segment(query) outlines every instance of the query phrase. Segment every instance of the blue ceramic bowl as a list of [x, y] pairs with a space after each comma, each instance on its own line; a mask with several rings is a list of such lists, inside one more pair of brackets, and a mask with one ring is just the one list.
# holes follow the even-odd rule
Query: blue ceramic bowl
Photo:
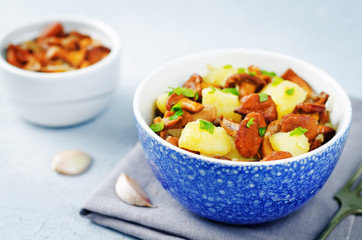
[[[200, 53], [184, 57], [166, 64], [149, 75], [139, 86], [134, 98], [134, 110], [139, 137], [149, 163], [157, 179], [168, 192], [185, 207], [197, 214], [216, 221], [235, 224], [257, 224], [277, 219], [292, 213], [303, 205], [321, 189], [333, 170], [343, 149], [349, 130], [351, 119], [351, 105], [347, 95], [333, 78], [317, 68], [303, 61], [281, 54], [256, 50], [244, 49], [227, 49]], [[230, 64], [235, 66], [246, 67], [253, 64], [267, 70], [274, 71], [279, 75], [290, 67], [308, 82], [318, 92], [322, 90], [330, 94], [330, 99], [327, 105], [331, 112], [330, 116], [332, 124], [337, 127], [337, 132], [334, 138], [320, 148], [299, 156], [282, 160], [266, 162], [236, 162], [214, 159], [190, 153], [168, 143], [156, 135], [149, 127], [154, 115], [155, 99], [162, 93], [168, 91], [169, 86], [180, 86], [194, 73], [205, 74], [207, 64], [218, 66]]]

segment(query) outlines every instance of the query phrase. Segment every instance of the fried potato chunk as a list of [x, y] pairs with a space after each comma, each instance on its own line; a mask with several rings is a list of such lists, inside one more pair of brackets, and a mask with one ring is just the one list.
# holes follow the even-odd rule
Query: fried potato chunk
[[185, 127], [182, 132], [178, 142], [180, 148], [182, 148], [194, 151], [200, 152], [200, 154], [208, 156], [223, 156], [230, 152], [232, 148], [232, 145], [225, 130], [221, 127], [214, 127], [213, 134], [208, 131], [200, 128], [199, 120], [193, 122], [189, 122]]
[[237, 96], [231, 93], [226, 93], [221, 91], [221, 90], [214, 88], [209, 87], [202, 90], [202, 94], [203, 98], [202, 100], [202, 104], [206, 104], [213, 105], [216, 107], [217, 115], [219, 117], [223, 116], [233, 121], [238, 123], [241, 121], [241, 117], [238, 113], [234, 113], [234, 109], [238, 107], [240, 104]]
[[280, 132], [275, 134], [270, 137], [270, 142], [272, 146], [272, 148], [276, 151], [281, 151], [288, 152], [292, 154], [292, 156], [297, 156], [308, 152], [310, 147], [309, 148], [309, 143], [308, 139], [304, 134], [300, 135], [296, 135], [290, 136], [291, 131], [289, 132]]
[[226, 82], [229, 77], [237, 73], [237, 69], [232, 67], [224, 68], [226, 67], [213, 67], [209, 65], [208, 67], [209, 71], [209, 73], [203, 77], [203, 80], [211, 84], [224, 87]]
[[301, 103], [305, 100], [307, 96], [307, 92], [297, 84], [289, 81], [284, 80], [280, 83], [276, 85], [276, 84], [272, 83], [268, 84], [261, 92], [270, 95], [273, 100], [277, 106], [278, 118], [279, 120], [285, 115], [289, 113], [294, 112], [293, 111], [297, 104]]
[[158, 109], [161, 113], [165, 113], [166, 111], [166, 102], [168, 98], [168, 93], [164, 93], [157, 97], [156, 101], [156, 105]]

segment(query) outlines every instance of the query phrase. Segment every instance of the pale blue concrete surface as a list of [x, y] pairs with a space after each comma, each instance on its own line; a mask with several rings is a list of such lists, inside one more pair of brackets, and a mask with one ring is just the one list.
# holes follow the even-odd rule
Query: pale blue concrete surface
[[[123, 49], [122, 82], [111, 105], [104, 114], [95, 120], [77, 127], [64, 129], [49, 129], [37, 127], [24, 122], [15, 115], [6, 101], [0, 95], [0, 239], [120, 239], [128, 237], [93, 224], [77, 215], [82, 203], [105, 178], [112, 169], [132, 147], [137, 141], [131, 105], [134, 91], [141, 80], [151, 71], [160, 65], [174, 58], [202, 50], [237, 47], [248, 48], [256, 48], [281, 52], [309, 61], [327, 72], [338, 80], [349, 94], [362, 99], [362, 14], [362, 3], [358, 1], [204, 1], [97, 1], [73, 1], [67, 0], [54, 2], [35, 0], [1, 1], [0, 30], [9, 26], [39, 16], [55, 14], [80, 14], [96, 18], [109, 24], [119, 32], [123, 40]], [[87, 172], [77, 177], [69, 177], [58, 175], [51, 170], [50, 163], [54, 154], [60, 151], [77, 148], [85, 150], [93, 156], [93, 164]]]

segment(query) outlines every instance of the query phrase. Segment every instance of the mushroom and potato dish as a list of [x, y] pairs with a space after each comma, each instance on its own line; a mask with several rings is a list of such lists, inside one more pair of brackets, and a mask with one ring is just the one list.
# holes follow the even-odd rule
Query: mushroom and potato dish
[[280, 78], [273, 72], [264, 71], [255, 66], [250, 66], [246, 69], [227, 65], [220, 67], [209, 67], [209, 73], [203, 77], [194, 73], [181, 87], [171, 88], [170, 92], [160, 95], [156, 101], [156, 115], [150, 128], [166, 141], [178, 147], [194, 153], [219, 159], [238, 161], [268, 161], [288, 158], [306, 153], [319, 147], [328, 141], [336, 134], [329, 120], [329, 114], [325, 106], [329, 96], [325, 91], [317, 94], [306, 81], [297, 75], [292, 69], [288, 69]]
[[76, 31], [65, 33], [63, 27], [60, 23], [56, 22], [47, 27], [36, 39], [26, 41], [18, 45], [9, 44], [6, 54], [7, 62], [16, 67], [31, 71], [40, 72], [46, 72], [50, 73], [57, 72], [64, 72], [84, 68], [96, 63], [104, 58], [109, 54], [111, 50], [98, 41], [91, 38], [90, 36], [82, 34]]

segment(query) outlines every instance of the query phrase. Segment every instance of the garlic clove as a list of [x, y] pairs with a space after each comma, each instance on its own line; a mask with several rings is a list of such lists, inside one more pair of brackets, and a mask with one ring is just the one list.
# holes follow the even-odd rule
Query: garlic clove
[[52, 168], [56, 171], [61, 174], [68, 175], [77, 175], [85, 171], [89, 166], [91, 161], [91, 156], [86, 153], [82, 151], [74, 150], [67, 150], [69, 151], [64, 151], [59, 153], [54, 156], [52, 163]]
[[123, 173], [122, 173], [117, 180], [117, 181], [115, 185], [115, 191], [119, 198], [125, 202], [129, 204], [137, 206], [152, 207], [152, 205], [148, 197], [139, 184], [133, 179], [127, 175]]

